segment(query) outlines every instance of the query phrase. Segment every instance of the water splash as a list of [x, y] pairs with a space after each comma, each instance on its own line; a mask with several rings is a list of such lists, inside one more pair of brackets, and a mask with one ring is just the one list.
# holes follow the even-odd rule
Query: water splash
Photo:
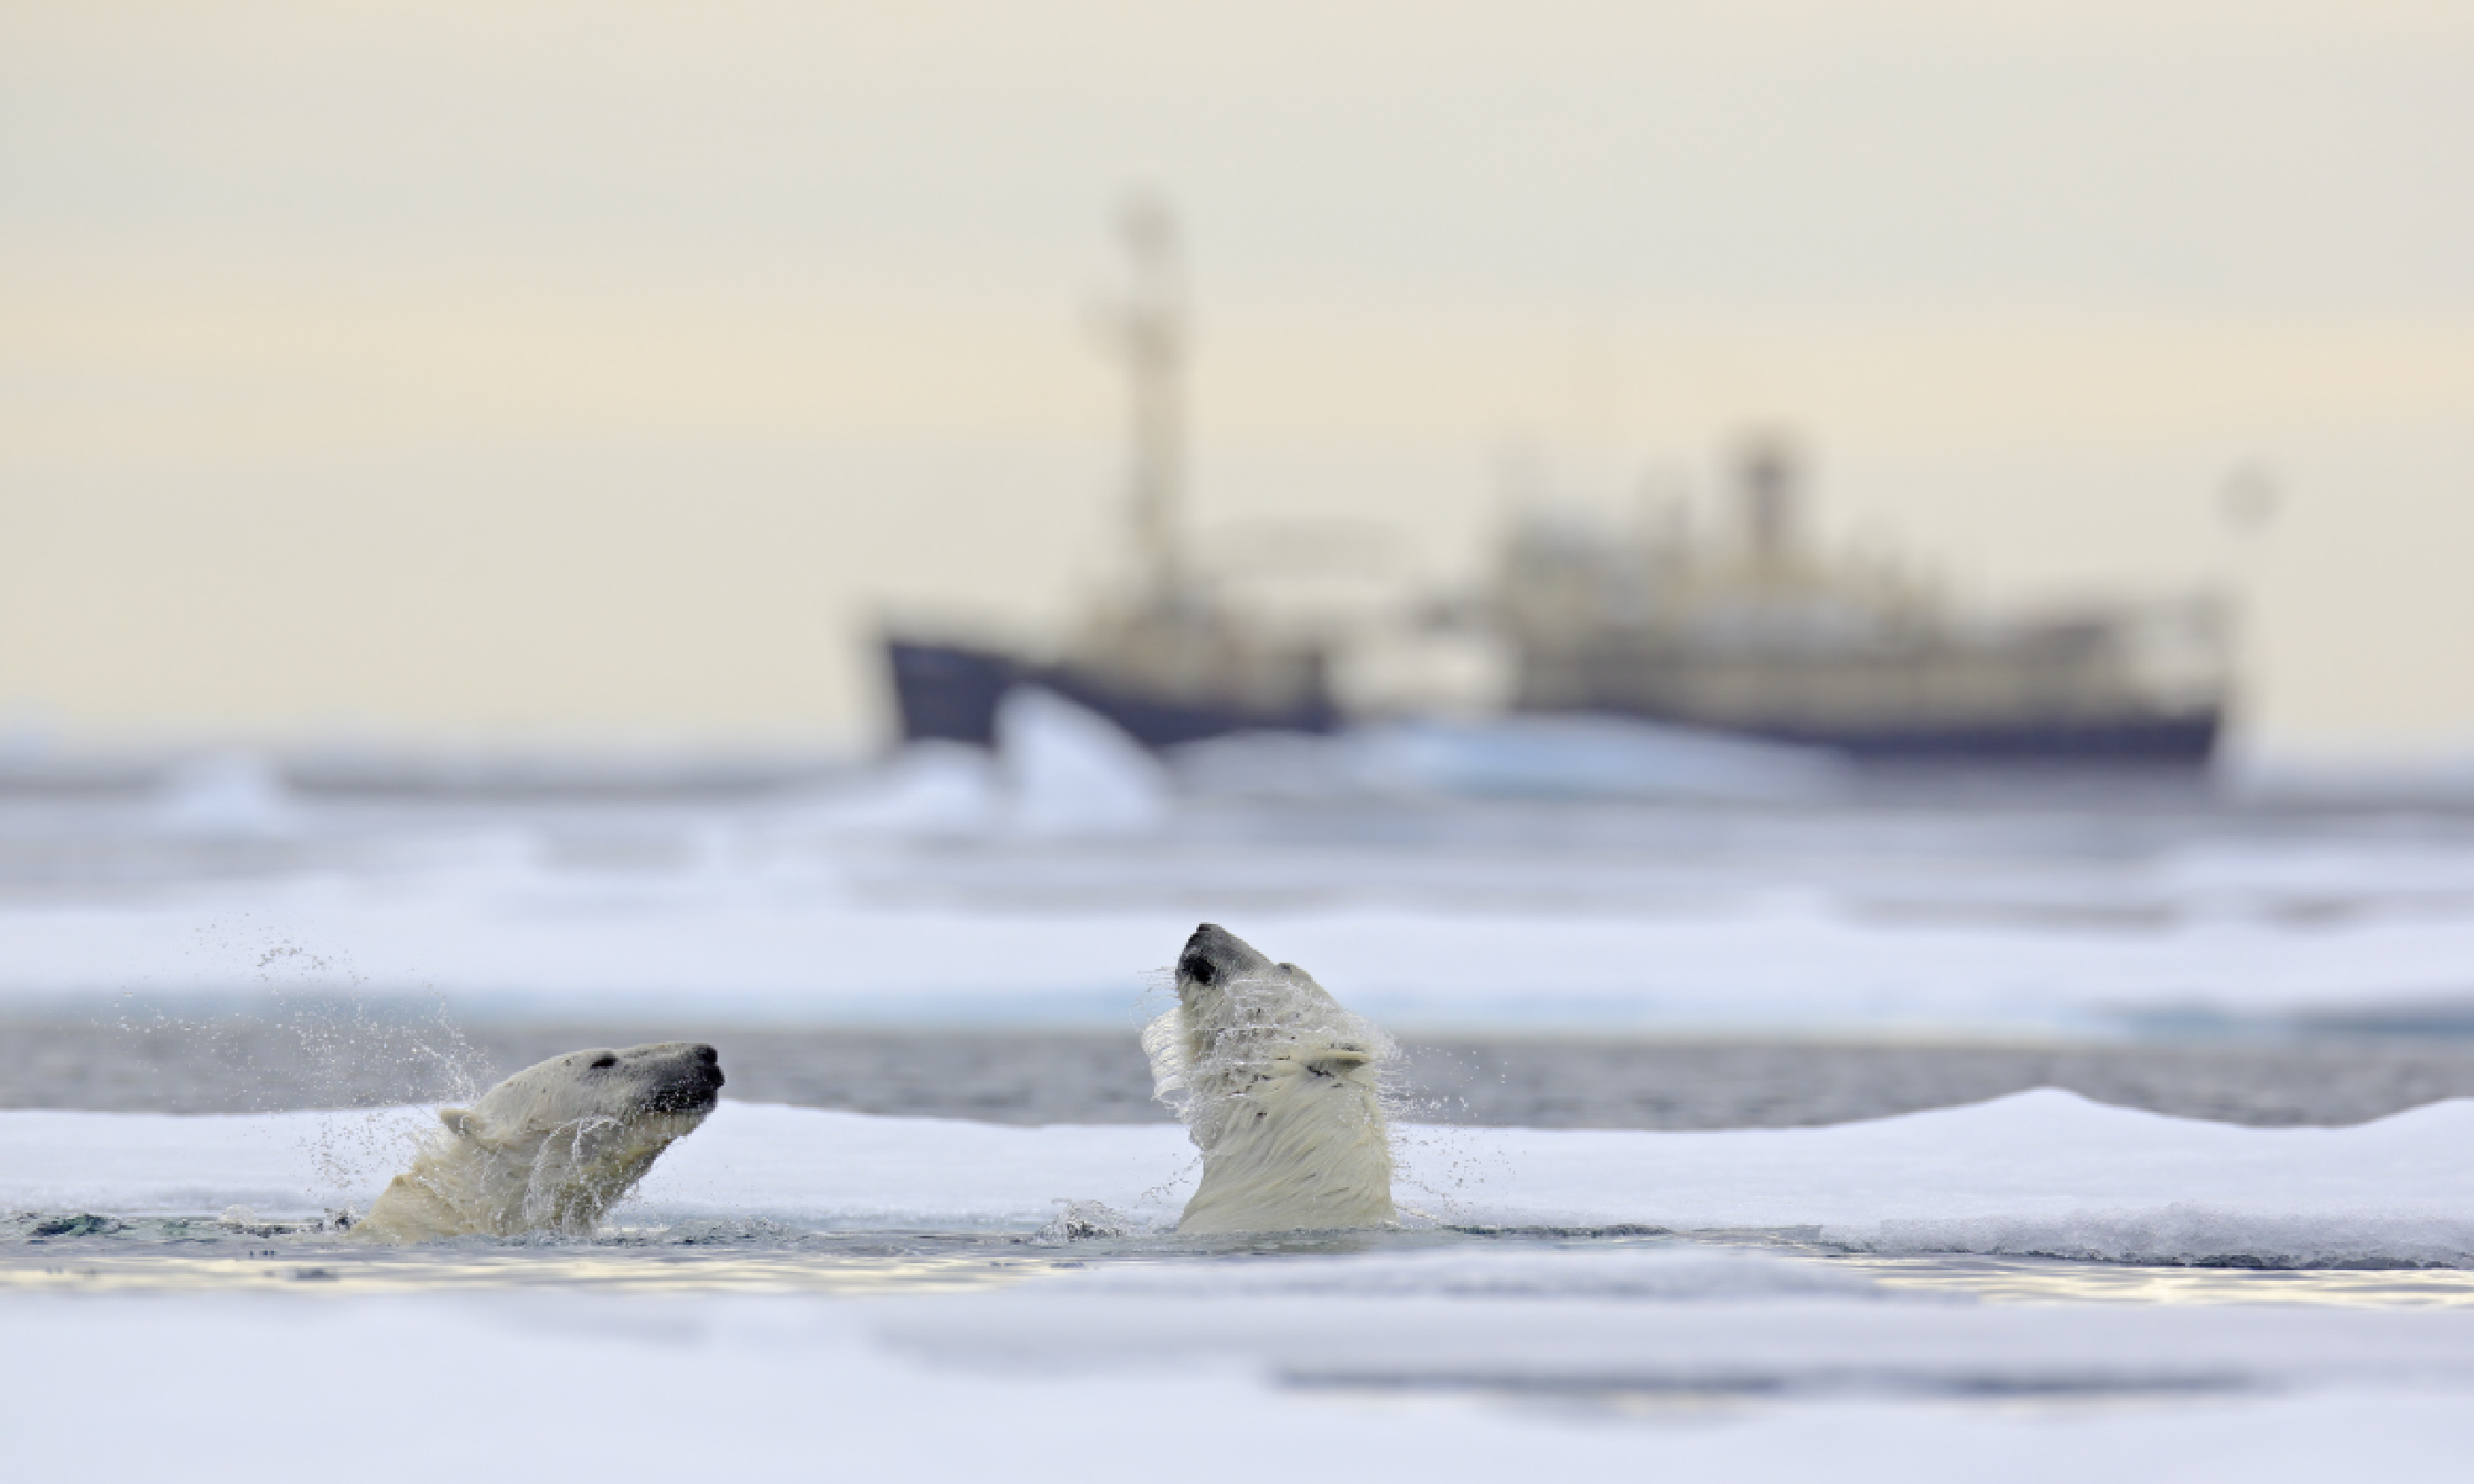
[[412, 1107], [471, 1099], [491, 1080], [488, 1063], [450, 1017], [442, 998], [422, 1005], [374, 997], [349, 960], [276, 936], [247, 948], [261, 990], [246, 1014], [195, 1017], [123, 1009], [117, 1028], [140, 1042], [139, 1064], [174, 1064], [203, 1047], [227, 1067], [228, 1112], [267, 1113], [309, 1108], [334, 1111], [301, 1141], [314, 1176], [304, 1194], [334, 1206], [410, 1158], [432, 1125]]
[[1361, 1061], [1376, 1072], [1389, 1113], [1399, 1093], [1392, 1079], [1399, 1057], [1397, 1044], [1371, 1022], [1339, 1005], [1329, 994], [1282, 976], [1234, 975], [1202, 991], [1214, 997], [1208, 1029], [1191, 1022], [1182, 1007], [1170, 1008], [1144, 1026], [1140, 1040], [1154, 1075], [1153, 1095], [1184, 1122], [1200, 1146], [1211, 1148], [1232, 1119], [1252, 1113], [1251, 1092], [1269, 1078], [1272, 1064], [1305, 1051], [1325, 1051]]
[[1041, 1228], [1034, 1240], [1045, 1246], [1099, 1239], [1118, 1239], [1136, 1235], [1144, 1226], [1133, 1217], [1097, 1201], [1059, 1201], [1060, 1211]]

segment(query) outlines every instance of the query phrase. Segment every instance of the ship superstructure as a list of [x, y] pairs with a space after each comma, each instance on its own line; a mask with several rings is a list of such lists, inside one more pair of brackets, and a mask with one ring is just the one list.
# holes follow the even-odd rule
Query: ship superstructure
[[1611, 713], [1722, 732], [1825, 747], [1861, 758], [2199, 766], [2212, 755], [2230, 689], [2225, 607], [2208, 596], [2001, 614], [1963, 610], [1945, 601], [1933, 584], [1885, 560], [1831, 556], [1804, 539], [1798, 464], [1786, 441], [1765, 436], [1740, 451], [1730, 527], [1700, 539], [1682, 518], [1647, 519], [1633, 529], [1532, 511], [1516, 520], [1502, 546], [1489, 611], [1514, 652], [1514, 706], [1522, 711]]

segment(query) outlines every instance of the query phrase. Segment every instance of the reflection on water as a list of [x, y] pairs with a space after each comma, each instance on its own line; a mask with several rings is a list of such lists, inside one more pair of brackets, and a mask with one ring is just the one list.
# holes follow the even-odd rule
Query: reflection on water
[[1809, 1229], [1688, 1233], [1644, 1229], [1454, 1229], [1202, 1239], [1144, 1235], [1071, 1242], [1034, 1232], [927, 1230], [856, 1232], [805, 1230], [760, 1219], [614, 1229], [589, 1240], [464, 1238], [415, 1247], [366, 1246], [320, 1224], [254, 1223], [214, 1219], [23, 1214], [0, 1220], [0, 1291], [225, 1290], [278, 1289], [337, 1293], [554, 1287], [624, 1292], [756, 1292], [850, 1295], [997, 1288], [1053, 1273], [1104, 1266], [1266, 1262], [1290, 1257], [1483, 1248], [1490, 1251], [1605, 1250], [1621, 1247], [1752, 1247], [1868, 1279], [1889, 1293], [2006, 1304], [2093, 1302], [2142, 1304], [2242, 1304], [2389, 1307], [2474, 1306], [2474, 1272], [2452, 1270], [2328, 1271], [2144, 1266], [2001, 1256], [1885, 1256], [1845, 1253], [1813, 1245]]
[[2263, 1269], [2132, 1265], [2035, 1257], [1957, 1256], [1894, 1257], [1850, 1255], [1837, 1259], [1894, 1290], [1950, 1293], [1996, 1303], [2115, 1302], [2146, 1304], [2279, 1304], [2369, 1307], [2474, 1306], [2474, 1273], [2459, 1270], [2384, 1270]]
[[997, 1286], [1061, 1266], [1079, 1266], [1079, 1257], [1013, 1234], [920, 1232], [852, 1233], [797, 1232], [759, 1222], [725, 1228], [617, 1232], [587, 1241], [461, 1239], [408, 1248], [361, 1244], [331, 1231], [234, 1227], [221, 1222], [170, 1219], [111, 1222], [112, 1231], [0, 1241], [0, 1289], [222, 1289], [301, 1284], [355, 1292], [523, 1287], [587, 1287], [618, 1291], [791, 1291], [839, 1293]]

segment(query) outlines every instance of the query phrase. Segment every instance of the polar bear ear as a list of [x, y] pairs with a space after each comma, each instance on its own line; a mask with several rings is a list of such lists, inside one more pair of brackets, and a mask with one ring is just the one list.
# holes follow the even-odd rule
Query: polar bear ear
[[478, 1143], [487, 1144], [487, 1128], [480, 1116], [465, 1108], [441, 1108], [438, 1114], [441, 1123], [451, 1133]]
[[1316, 1049], [1305, 1059], [1308, 1070], [1329, 1074], [1351, 1070], [1368, 1065], [1374, 1059], [1371, 1050], [1351, 1044], [1342, 1043]]

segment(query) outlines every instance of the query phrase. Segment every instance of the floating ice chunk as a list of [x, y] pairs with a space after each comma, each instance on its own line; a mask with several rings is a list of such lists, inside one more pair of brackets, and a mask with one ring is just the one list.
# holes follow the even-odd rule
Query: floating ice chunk
[[249, 752], [225, 752], [194, 758], [175, 767], [158, 793], [153, 821], [164, 833], [194, 838], [232, 840], [280, 839], [298, 834], [302, 826], [301, 814], [275, 767], [264, 756]]
[[1250, 733], [1176, 749], [1175, 763], [1180, 782], [1199, 793], [1255, 797], [1402, 796], [1414, 797], [1798, 799], [1826, 794], [1843, 781], [1843, 767], [1826, 752], [1630, 720], [1581, 716], [1523, 716], [1480, 723], [1423, 720], [1378, 724], [1330, 738]]
[[1168, 782], [1160, 764], [1126, 733], [1100, 715], [1041, 688], [1016, 687], [1000, 702], [996, 722], [1000, 766], [1010, 790], [1010, 822], [1024, 833], [1051, 836], [1136, 834], [1154, 828], [1167, 814]]
[[1354, 770], [1365, 782], [1377, 790], [1481, 796], [1752, 798], [1805, 797], [1825, 791], [1838, 781], [1838, 766], [1825, 754], [1807, 749], [1727, 737], [1677, 728], [1608, 717], [1514, 717], [1479, 725], [1420, 721], [1372, 729], [1351, 739], [1360, 753]]
[[859, 782], [804, 804], [785, 823], [832, 834], [904, 837], [979, 836], [1008, 830], [1044, 837], [1132, 835], [1148, 831], [1163, 819], [1169, 799], [1165, 777], [1157, 761], [1106, 719], [1043, 689], [1018, 688], [1007, 693], [998, 708], [996, 753], [954, 742], [913, 742]]
[[980, 834], [991, 828], [1001, 814], [1001, 786], [995, 763], [982, 750], [958, 743], [930, 741], [909, 745], [854, 787], [807, 802], [788, 823], [837, 834], [889, 836], [948, 836]]

